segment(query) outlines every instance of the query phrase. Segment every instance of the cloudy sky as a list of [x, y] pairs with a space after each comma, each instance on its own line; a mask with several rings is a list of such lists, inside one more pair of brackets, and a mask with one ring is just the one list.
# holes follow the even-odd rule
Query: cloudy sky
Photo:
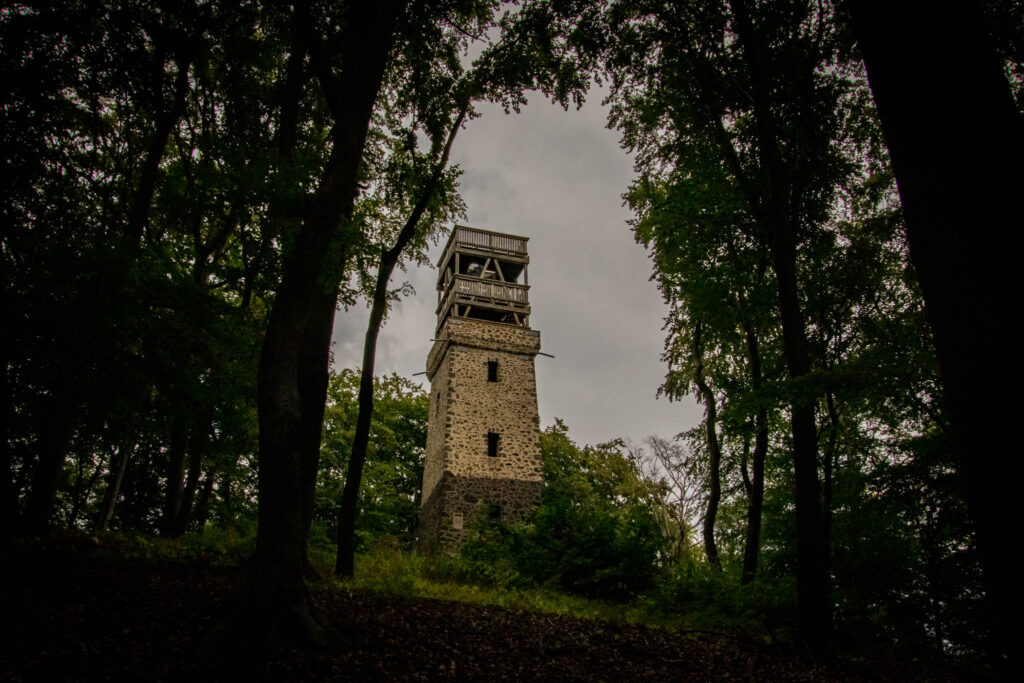
[[[638, 443], [651, 434], [670, 437], [700, 422], [700, 409], [690, 400], [674, 403], [654, 397], [665, 373], [660, 357], [666, 308], [653, 282], [649, 257], [635, 241], [626, 222], [631, 215], [620, 198], [632, 178], [631, 158], [618, 146], [618, 132], [607, 130], [599, 94], [593, 92], [582, 110], [566, 112], [537, 95], [519, 115], [506, 116], [499, 107], [482, 106], [483, 116], [468, 123], [455, 142], [451, 160], [463, 168], [462, 193], [468, 207], [467, 225], [529, 237], [531, 327], [541, 331], [542, 349], [556, 358], [537, 357], [536, 367], [542, 428], [560, 417], [568, 424], [570, 437], [582, 445], [624, 437]], [[395, 308], [379, 336], [376, 373], [396, 372], [407, 377], [423, 370], [435, 324], [436, 270], [424, 268], [394, 275], [393, 285], [408, 279], [418, 293]], [[367, 314], [365, 306], [337, 314], [334, 335], [335, 367], [358, 367]], [[439, 259], [443, 242], [430, 251], [433, 264]]]

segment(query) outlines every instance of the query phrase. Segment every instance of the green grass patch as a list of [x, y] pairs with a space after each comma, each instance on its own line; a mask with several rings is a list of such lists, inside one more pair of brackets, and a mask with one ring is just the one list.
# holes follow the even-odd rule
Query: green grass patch
[[546, 587], [525, 588], [497, 583], [486, 585], [465, 580], [472, 570], [462, 558], [443, 556], [426, 557], [417, 553], [404, 551], [384, 538], [371, 552], [357, 555], [354, 579], [331, 582], [333, 587], [345, 590], [365, 590], [383, 596], [407, 599], [435, 599], [501, 607], [521, 612], [535, 612], [630, 624], [669, 626], [671, 622], [652, 612], [646, 604], [638, 601], [627, 603], [606, 602], [562, 593]]
[[[739, 586], [737, 576], [715, 572], [697, 563], [669, 571], [650, 592], [629, 600], [603, 600], [568, 594], [553, 585], [537, 585], [525, 580], [506, 558], [497, 557], [482, 563], [479, 557], [437, 555], [428, 557], [405, 549], [395, 538], [384, 536], [367, 552], [357, 553], [354, 579], [340, 580], [333, 576], [336, 548], [326, 533], [314, 527], [309, 544], [309, 560], [322, 578], [322, 590], [365, 591], [387, 597], [409, 600], [436, 599], [624, 624], [636, 624], [675, 630], [705, 630], [747, 635], [768, 640], [791, 637], [790, 626], [795, 621], [793, 583], [756, 582], [748, 586]], [[227, 529], [212, 527], [175, 539], [113, 533], [81, 538], [94, 552], [114, 560], [118, 558], [157, 562], [194, 563], [212, 567], [241, 567], [255, 548], [255, 525], [241, 525]]]

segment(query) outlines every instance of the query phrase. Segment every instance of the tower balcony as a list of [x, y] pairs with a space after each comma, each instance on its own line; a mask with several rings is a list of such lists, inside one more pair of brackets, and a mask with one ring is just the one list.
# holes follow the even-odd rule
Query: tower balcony
[[509, 324], [528, 328], [530, 309], [528, 299], [529, 284], [527, 271], [529, 260], [526, 249], [528, 238], [462, 226], [455, 226], [439, 262], [437, 324], [439, 333], [449, 318], [468, 318]]
[[530, 312], [528, 297], [529, 286], [464, 275], [455, 275], [450, 279], [437, 308], [439, 330], [449, 315], [453, 315], [457, 317], [471, 315], [485, 319], [492, 319], [499, 322], [507, 320], [521, 325]]
[[469, 255], [475, 254], [485, 257], [501, 256], [516, 261], [528, 262], [527, 247], [528, 238], [463, 226], [456, 226], [449, 239], [438, 265], [439, 270], [443, 271], [451, 261], [456, 251]]

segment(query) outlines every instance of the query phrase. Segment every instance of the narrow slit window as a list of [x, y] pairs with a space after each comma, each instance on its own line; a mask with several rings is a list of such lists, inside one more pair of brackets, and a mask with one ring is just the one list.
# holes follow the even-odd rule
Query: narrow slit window
[[498, 448], [500, 435], [496, 432], [489, 432], [487, 435], [488, 457], [498, 457]]
[[498, 361], [492, 360], [488, 362], [488, 382], [498, 382]]

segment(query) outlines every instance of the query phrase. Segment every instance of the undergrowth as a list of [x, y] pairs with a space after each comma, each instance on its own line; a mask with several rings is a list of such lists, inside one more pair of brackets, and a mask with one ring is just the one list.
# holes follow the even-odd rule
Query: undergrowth
[[428, 557], [404, 550], [388, 539], [383, 539], [370, 552], [357, 555], [354, 578], [343, 581], [332, 580], [329, 584], [343, 590], [362, 590], [405, 599], [437, 599], [503, 607], [519, 611], [564, 615], [625, 624], [634, 624], [688, 631], [714, 631], [770, 640], [791, 638], [789, 623], [793, 623], [793, 586], [758, 583], [740, 587], [735, 577], [705, 570], [697, 565], [681, 567], [666, 573], [663, 581], [647, 594], [625, 601], [602, 600], [568, 594], [548, 586], [525, 586], [512, 568], [499, 562], [483, 576], [477, 564], [461, 556], [440, 555]]
[[[602, 600], [569, 594], [549, 585], [527, 585], [511, 565], [499, 558], [484, 570], [477, 559], [446, 555], [426, 556], [405, 549], [391, 537], [381, 538], [369, 551], [357, 554], [354, 578], [341, 580], [332, 576], [336, 549], [324, 532], [314, 529], [309, 545], [309, 559], [320, 577], [321, 590], [350, 592], [363, 591], [403, 600], [432, 599], [502, 607], [521, 612], [537, 612], [624, 624], [635, 624], [686, 631], [713, 631], [753, 637], [767, 641], [789, 638], [788, 624], [793, 623], [793, 585], [757, 583], [741, 587], [733, 576], [712, 571], [695, 564], [665, 572], [662, 580], [648, 593], [625, 601]], [[241, 567], [254, 550], [255, 528], [251, 525], [241, 525], [228, 529], [212, 528], [177, 539], [163, 539], [150, 536], [109, 533], [85, 541], [100, 554], [143, 561], [195, 563], [213, 567]]]
[[444, 556], [428, 557], [404, 551], [386, 542], [380, 543], [369, 553], [357, 555], [354, 579], [333, 583], [342, 590], [367, 590], [378, 594], [406, 599], [428, 599], [449, 600], [474, 604], [498, 606], [522, 612], [539, 612], [635, 624], [648, 622], [643, 604], [608, 603], [565, 594], [541, 587], [523, 588], [497, 584], [485, 585], [465, 580], [467, 569], [461, 558]]

